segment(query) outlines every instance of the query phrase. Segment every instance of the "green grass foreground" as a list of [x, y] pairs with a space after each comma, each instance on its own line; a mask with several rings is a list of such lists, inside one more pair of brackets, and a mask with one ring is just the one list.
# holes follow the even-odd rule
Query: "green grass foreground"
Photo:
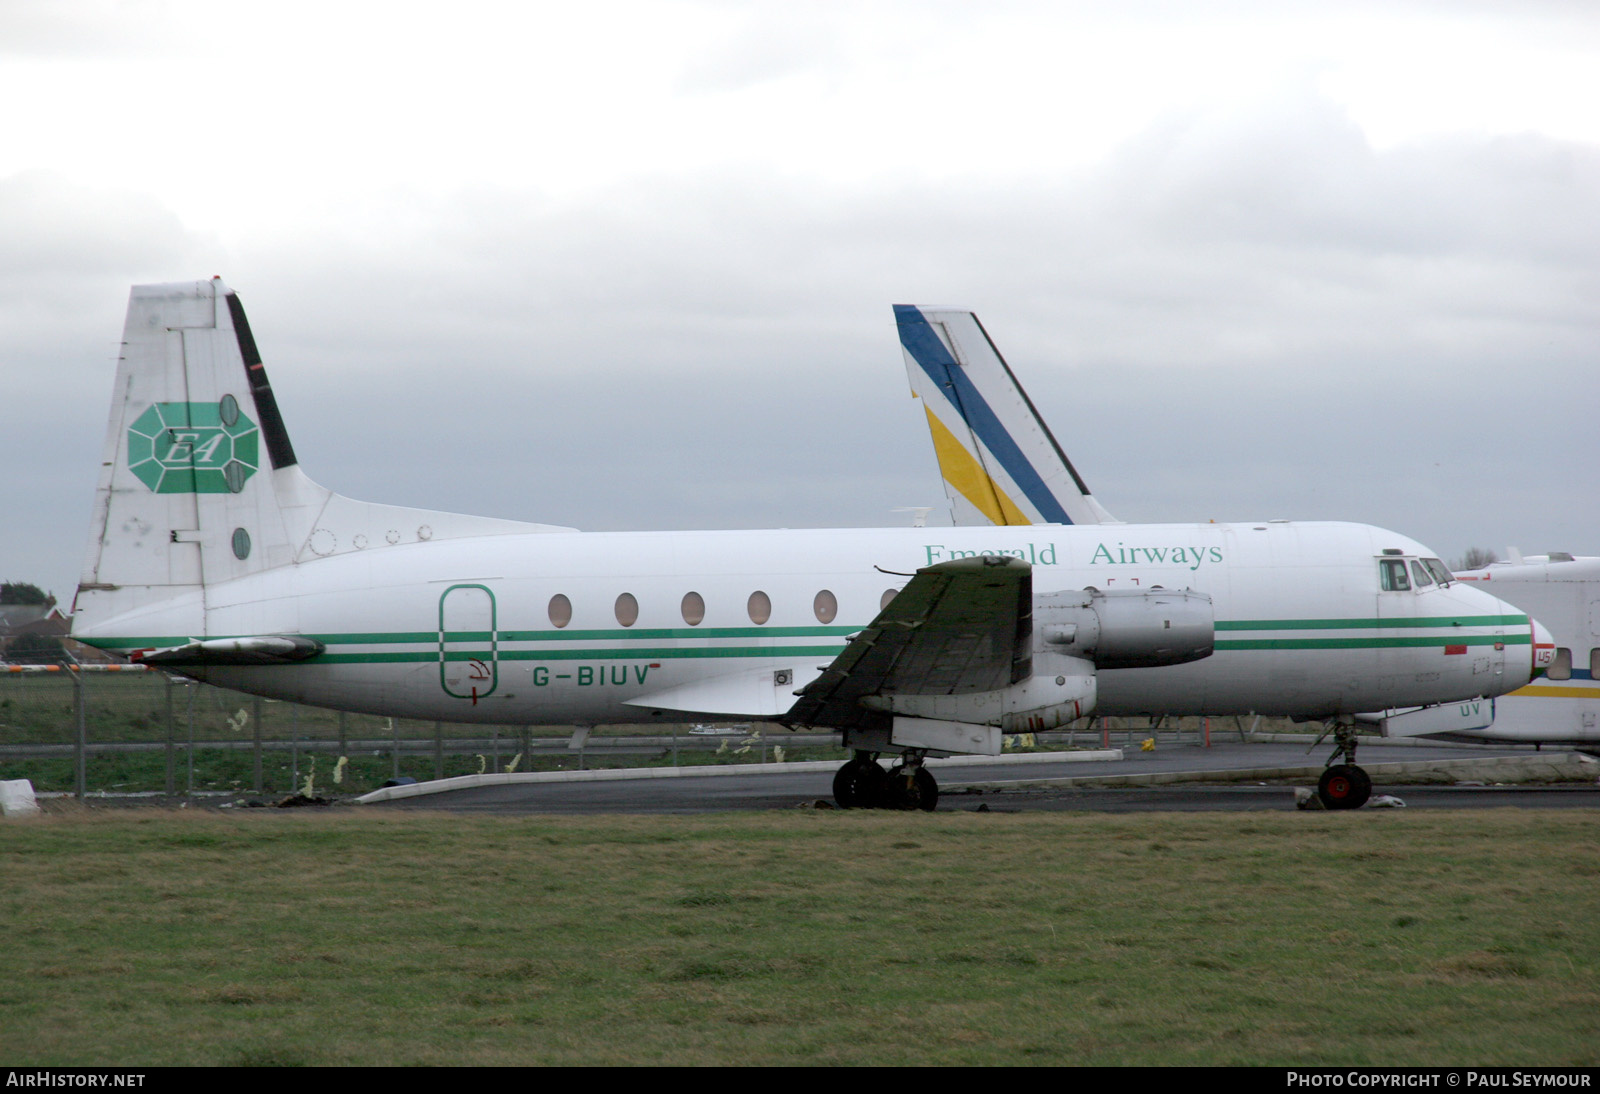
[[219, 813], [86, 809], [59, 802], [47, 816], [0, 822], [0, 909], [8, 946], [0, 996], [0, 1060], [9, 1065], [311, 1064], [1595, 1064], [1600, 1061], [1600, 979], [1594, 942], [1600, 911], [1600, 852], [1595, 811], [1148, 815], [884, 814], [817, 811], [684, 817], [467, 818], [356, 809]]

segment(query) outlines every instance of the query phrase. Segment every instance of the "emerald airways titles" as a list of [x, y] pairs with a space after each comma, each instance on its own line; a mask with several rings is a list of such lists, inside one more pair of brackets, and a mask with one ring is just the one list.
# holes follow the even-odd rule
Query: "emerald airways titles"
[[[1114, 545], [1098, 543], [1086, 564], [1091, 566], [1106, 565], [1111, 566], [1149, 565], [1181, 566], [1194, 572], [1207, 563], [1220, 563], [1225, 559], [1221, 547], [1191, 545], [1129, 546], [1119, 541]], [[1034, 565], [1049, 566], [1058, 565], [1057, 547], [1054, 542], [1040, 543], [1029, 542], [1025, 547], [979, 549], [969, 550], [938, 544], [925, 544], [926, 565], [957, 559], [990, 555], [1015, 557]]]

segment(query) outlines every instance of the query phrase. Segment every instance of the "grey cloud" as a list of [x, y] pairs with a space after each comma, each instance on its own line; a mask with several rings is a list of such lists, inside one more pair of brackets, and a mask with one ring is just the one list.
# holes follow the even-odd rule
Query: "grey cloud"
[[[603, 528], [895, 523], [892, 507], [942, 501], [923, 424], [906, 392], [889, 304], [944, 303], [975, 307], [1101, 500], [1123, 519], [1341, 518], [1395, 527], [1451, 555], [1473, 543], [1600, 552], [1600, 526], [1585, 499], [1594, 406], [1596, 149], [1539, 138], [1442, 140], [1385, 151], [1371, 149], [1338, 111], [1308, 92], [1256, 117], [1170, 116], [1093, 172], [1004, 184], [969, 179], [839, 189], [752, 169], [622, 182], [575, 203], [530, 190], [476, 188], [445, 201], [390, 194], [394, 215], [383, 231], [356, 214], [298, 237], [232, 239], [224, 253], [164, 219], [160, 208], [73, 223], [138, 223], [151, 252], [112, 248], [99, 266], [87, 228], [61, 252], [80, 256], [79, 295], [105, 296], [81, 322], [27, 325], [20, 312], [55, 298], [21, 261], [1, 270], [19, 303], [6, 317], [26, 331], [18, 363], [47, 374], [116, 339], [127, 284], [105, 285], [122, 274], [164, 280], [224, 274], [244, 297], [306, 470], [352, 496]], [[75, 569], [111, 372], [97, 352], [69, 384], [38, 388], [7, 419], [13, 460], [34, 472], [0, 497], [11, 522], [0, 573], [64, 586]], [[74, 268], [44, 245], [30, 262], [43, 270]], [[64, 195], [52, 216], [66, 221], [84, 196]]]

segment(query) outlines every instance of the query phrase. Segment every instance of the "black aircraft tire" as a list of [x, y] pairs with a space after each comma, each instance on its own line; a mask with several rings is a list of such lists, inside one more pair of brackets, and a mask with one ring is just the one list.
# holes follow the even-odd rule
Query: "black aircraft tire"
[[1331, 810], [1344, 810], [1360, 808], [1370, 798], [1372, 786], [1370, 776], [1360, 767], [1353, 765], [1336, 765], [1326, 768], [1318, 782], [1318, 795], [1325, 808]]
[[872, 808], [877, 806], [887, 777], [882, 768], [874, 759], [858, 758], [846, 763], [836, 772], [832, 787], [835, 800], [841, 808]]
[[939, 792], [936, 778], [924, 768], [919, 766], [908, 776], [905, 768], [897, 766], [888, 772], [878, 789], [878, 807], [891, 810], [910, 811], [922, 810], [931, 812], [936, 809]]

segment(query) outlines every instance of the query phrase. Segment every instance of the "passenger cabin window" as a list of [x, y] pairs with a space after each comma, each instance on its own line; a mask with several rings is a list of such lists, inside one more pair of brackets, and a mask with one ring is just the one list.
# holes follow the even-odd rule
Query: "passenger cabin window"
[[699, 593], [691, 591], [685, 594], [682, 600], [681, 611], [684, 621], [691, 626], [699, 625], [703, 621], [705, 614], [705, 605], [703, 597]]
[[637, 621], [639, 612], [638, 603], [636, 599], [632, 594], [624, 592], [617, 597], [615, 604], [615, 615], [618, 622], [625, 627], [630, 627]]
[[1413, 560], [1410, 565], [1417, 589], [1425, 588], [1434, 584], [1434, 580], [1424, 566], [1422, 562]]
[[1408, 591], [1411, 587], [1404, 560], [1387, 558], [1380, 560], [1381, 587], [1383, 591]]
[[750, 595], [747, 606], [749, 617], [753, 623], [764, 624], [770, 619], [771, 611], [771, 601], [767, 594], [762, 591], [756, 591]]
[[1572, 652], [1570, 648], [1558, 647], [1553, 660], [1546, 674], [1548, 680], [1570, 680], [1572, 676]]
[[553, 626], [560, 628], [566, 627], [572, 620], [572, 606], [568, 597], [563, 594], [556, 594], [550, 600], [548, 610], [549, 619]]
[[819, 622], [825, 624], [831, 623], [837, 615], [837, 603], [835, 595], [830, 591], [825, 589], [817, 593], [814, 599], [814, 614]]
[[899, 590], [891, 588], [884, 591], [880, 599], [880, 611], [886, 609], [896, 596]]

